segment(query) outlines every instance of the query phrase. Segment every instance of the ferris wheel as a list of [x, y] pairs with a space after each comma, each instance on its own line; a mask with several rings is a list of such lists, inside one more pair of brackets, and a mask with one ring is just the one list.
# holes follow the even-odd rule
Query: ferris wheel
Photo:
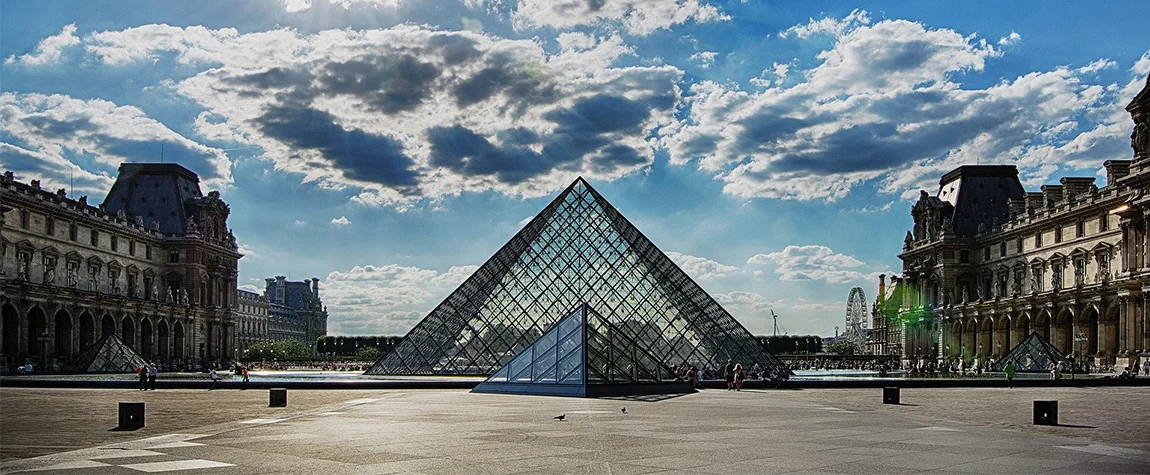
[[867, 325], [866, 321], [867, 305], [866, 298], [862, 288], [856, 287], [851, 289], [847, 302], [846, 317], [846, 322], [843, 336], [845, 340], [857, 344], [861, 348], [865, 348], [866, 342], [866, 331]]

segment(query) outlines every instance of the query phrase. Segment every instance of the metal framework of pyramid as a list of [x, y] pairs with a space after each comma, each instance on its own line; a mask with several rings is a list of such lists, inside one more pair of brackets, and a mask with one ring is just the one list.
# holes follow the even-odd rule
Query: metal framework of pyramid
[[992, 367], [994, 371], [1004, 371], [1007, 364], [1013, 361], [1018, 372], [1048, 372], [1054, 364], [1065, 359], [1064, 355], [1055, 347], [1044, 338], [1036, 332], [1032, 332], [1030, 335], [1013, 348]]
[[420, 322], [389, 352], [368, 369], [367, 374], [392, 375], [489, 375], [508, 363], [580, 303], [587, 303], [622, 334], [639, 343], [663, 365], [697, 366], [700, 370], [722, 368], [728, 359], [766, 369], [783, 366], [736, 320], [586, 182], [579, 177]]
[[99, 340], [91, 347], [80, 354], [64, 368], [62, 372], [75, 374], [82, 373], [131, 373], [141, 366], [147, 364], [146, 360], [127, 345], [117, 336], [113, 334], [109, 334]]
[[640, 344], [587, 305], [581, 303], [575, 310], [561, 319], [534, 342], [472, 391], [483, 393], [502, 393], [587, 397], [687, 393], [696, 391], [684, 381], [675, 381], [674, 371], [649, 352]]

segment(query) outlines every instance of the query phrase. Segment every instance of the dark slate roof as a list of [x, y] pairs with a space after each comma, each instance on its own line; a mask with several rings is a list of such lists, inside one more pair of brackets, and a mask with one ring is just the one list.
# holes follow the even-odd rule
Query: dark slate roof
[[950, 203], [954, 206], [954, 214], [952, 220], [955, 234], [962, 236], [978, 234], [981, 223], [987, 231], [993, 226], [996, 217], [999, 224], [1008, 220], [1010, 200], [1024, 199], [1026, 194], [1018, 176], [1018, 169], [1012, 165], [997, 165], [973, 166], [967, 165], [958, 168], [944, 175], [940, 181], [940, 187], [937, 198]]
[[312, 297], [312, 293], [310, 287], [311, 281], [296, 282], [286, 281], [285, 298], [285, 304], [288, 306], [298, 310], [304, 310], [310, 308]]
[[168, 234], [186, 234], [188, 215], [185, 205], [189, 199], [199, 198], [203, 196], [199, 186], [199, 178], [195, 173], [177, 164], [171, 163], [122, 163], [119, 168], [119, 174], [102, 206], [108, 212], [114, 214], [122, 210], [130, 219], [135, 216], [142, 216], [146, 226], [150, 226], [153, 221], [159, 222], [161, 232]]

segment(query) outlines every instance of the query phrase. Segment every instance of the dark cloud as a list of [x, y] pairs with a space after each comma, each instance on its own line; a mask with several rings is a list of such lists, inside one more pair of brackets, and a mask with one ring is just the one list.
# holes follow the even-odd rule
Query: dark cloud
[[545, 118], [558, 124], [561, 129], [570, 133], [584, 134], [589, 133], [595, 134], [611, 132], [634, 134], [641, 133], [641, 126], [650, 116], [651, 106], [619, 96], [597, 95], [579, 101], [569, 109], [557, 109], [546, 114]]
[[331, 114], [300, 105], [277, 105], [269, 109], [255, 121], [263, 133], [292, 147], [318, 150], [349, 178], [399, 188], [413, 187], [416, 183], [416, 174], [412, 169], [413, 161], [404, 154], [402, 143], [390, 137], [365, 133], [359, 130], [348, 130], [337, 124]]
[[221, 172], [212, 161], [216, 158], [214, 154], [188, 147], [185, 143], [157, 139], [139, 140], [117, 138], [101, 133], [92, 135], [91, 139], [106, 153], [123, 157], [131, 161], [152, 162], [158, 162], [162, 160], [166, 162], [177, 163], [197, 173], [201, 179], [221, 178]]
[[359, 97], [379, 111], [389, 114], [415, 109], [430, 94], [434, 81], [440, 74], [439, 68], [432, 64], [420, 61], [412, 55], [406, 54], [397, 56], [389, 55], [370, 56], [363, 58], [327, 64], [322, 73], [318, 74], [319, 91], [328, 94], [344, 94]]
[[52, 139], [68, 138], [73, 136], [78, 132], [92, 132], [99, 128], [86, 117], [77, 117], [66, 120], [61, 120], [41, 115], [30, 115], [21, 120], [26, 124], [36, 128], [41, 136]]
[[427, 137], [431, 145], [430, 165], [451, 169], [460, 174], [474, 176], [481, 175], [496, 176], [501, 182], [515, 184], [548, 172], [553, 166], [552, 161], [526, 147], [514, 146], [497, 147], [484, 137], [467, 128], [457, 125], [447, 127], [434, 127], [428, 130]]
[[468, 38], [458, 35], [440, 35], [432, 38], [427, 42], [431, 48], [439, 51], [447, 65], [455, 65], [474, 60], [482, 56], [482, 54], [476, 47], [476, 42]]
[[307, 87], [311, 80], [310, 73], [296, 69], [274, 67], [267, 71], [232, 77], [224, 77], [224, 81], [232, 84], [253, 87], [261, 89], [274, 89]]
[[466, 79], [456, 84], [452, 92], [460, 109], [475, 104], [502, 93], [512, 113], [517, 116], [522, 114], [528, 106], [553, 102], [559, 97], [555, 85], [541, 81], [537, 74], [526, 71], [515, 59], [503, 54], [494, 54], [488, 60], [488, 66]]

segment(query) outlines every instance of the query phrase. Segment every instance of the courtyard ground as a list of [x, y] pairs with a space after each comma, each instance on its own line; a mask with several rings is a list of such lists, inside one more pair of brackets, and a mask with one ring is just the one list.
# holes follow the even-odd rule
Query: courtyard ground
[[[170, 471], [180, 473], [430, 473], [434, 474], [587, 473], [899, 473], [932, 471], [954, 473], [1150, 473], [1150, 388], [982, 388], [902, 389], [902, 405], [882, 405], [879, 389], [778, 390], [733, 392], [714, 390], [662, 400], [566, 398], [472, 394], [457, 390], [362, 391], [358, 390], [290, 390], [288, 408], [267, 408], [268, 392], [263, 390], [174, 390], [162, 391], [0, 388], [0, 472], [46, 469], [58, 473], [129, 473]], [[146, 427], [136, 431], [114, 431], [118, 401], [144, 401], [147, 405]], [[1036, 399], [1058, 399], [1061, 426], [1032, 426], [1031, 404]]]

